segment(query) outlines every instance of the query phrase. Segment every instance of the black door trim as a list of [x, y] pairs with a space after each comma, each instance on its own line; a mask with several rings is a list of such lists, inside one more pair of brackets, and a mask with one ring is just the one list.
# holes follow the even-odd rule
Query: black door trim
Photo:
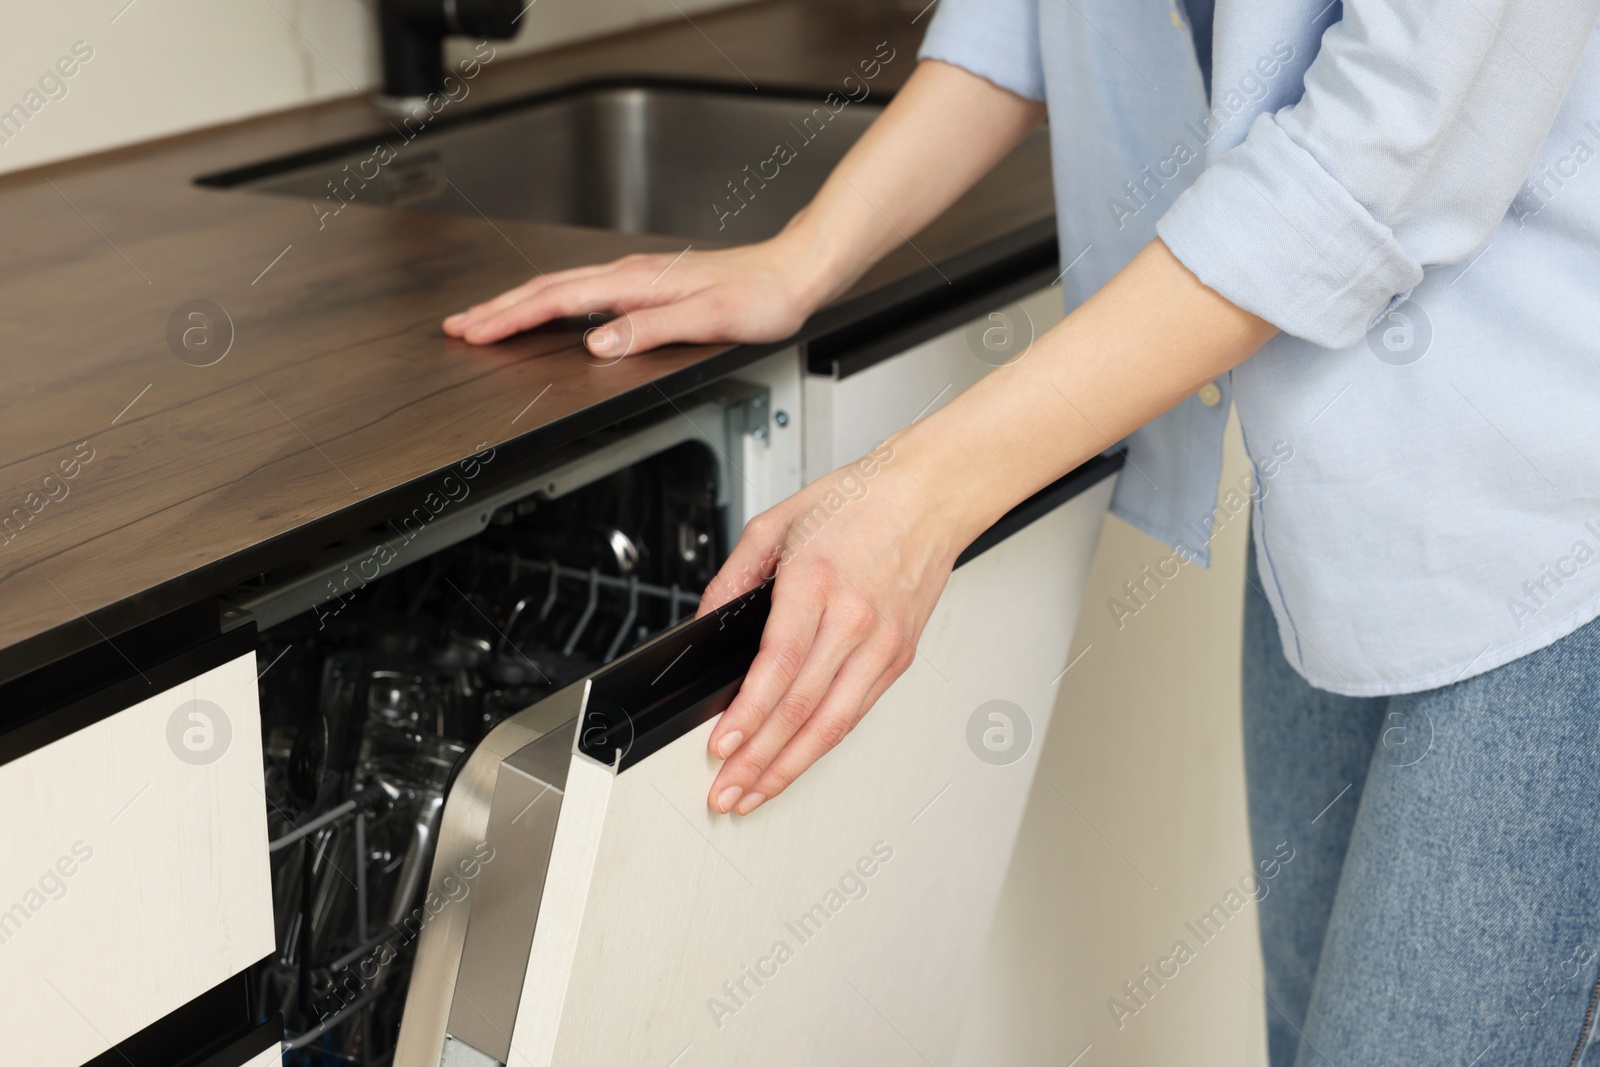
[[1113, 451], [1099, 455], [1034, 494], [1010, 510], [975, 540], [958, 556], [955, 566], [960, 567], [1118, 471], [1125, 465], [1125, 451], [1119, 448]]

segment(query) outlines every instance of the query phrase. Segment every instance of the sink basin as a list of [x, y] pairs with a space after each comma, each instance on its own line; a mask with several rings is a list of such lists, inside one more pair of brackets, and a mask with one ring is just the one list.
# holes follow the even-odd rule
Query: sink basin
[[338, 209], [341, 200], [466, 215], [477, 215], [676, 236], [691, 240], [744, 242], [772, 236], [812, 197], [829, 172], [879, 112], [881, 95], [860, 103], [798, 94], [697, 85], [631, 83], [589, 86], [485, 109], [456, 119], [444, 111], [418, 133], [397, 123], [390, 137], [346, 142], [200, 179], [200, 183], [309, 200], [320, 214]]

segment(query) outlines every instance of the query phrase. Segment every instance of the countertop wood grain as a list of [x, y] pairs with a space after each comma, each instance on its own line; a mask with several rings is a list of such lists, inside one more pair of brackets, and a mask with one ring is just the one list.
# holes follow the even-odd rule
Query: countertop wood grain
[[[0, 177], [0, 365], [0, 682], [90, 646], [391, 515], [436, 472], [488, 445], [508, 470], [607, 421], [662, 403], [761, 354], [754, 349], [685, 345], [599, 367], [582, 360], [576, 331], [547, 328], [483, 350], [443, 337], [441, 317], [533, 274], [643, 250], [679, 250], [678, 239], [351, 205], [322, 229], [304, 202], [194, 185], [198, 176], [385, 129], [386, 118], [358, 96]], [[911, 7], [770, 0], [486, 66], [461, 110], [594, 78], [638, 76], [720, 81], [829, 90], [883, 39], [898, 50], [877, 84], [888, 89], [908, 75], [925, 20]], [[809, 335], [888, 303], [929, 293], [1053, 232], [1048, 163], [1041, 152], [1023, 152], [807, 326]], [[200, 298], [224, 307], [233, 324], [233, 347], [218, 364], [197, 368], [175, 358], [166, 341], [168, 318], [179, 305]]]

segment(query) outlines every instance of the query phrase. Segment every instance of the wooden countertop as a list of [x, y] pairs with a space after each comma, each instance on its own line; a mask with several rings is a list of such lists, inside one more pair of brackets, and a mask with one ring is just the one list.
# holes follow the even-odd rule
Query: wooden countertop
[[[360, 96], [0, 177], [0, 280], [5, 296], [0, 322], [0, 682], [110, 638], [399, 512], [424, 491], [429, 476], [488, 445], [504, 474], [602, 424], [665, 402], [773, 349], [682, 345], [598, 368], [581, 359], [575, 330], [543, 329], [485, 350], [443, 337], [439, 319], [531, 275], [641, 250], [679, 249], [679, 239], [351, 205], [321, 232], [304, 202], [194, 185], [195, 177], [388, 128]], [[605, 76], [688, 78], [744, 84], [728, 56], [764, 86], [829, 88], [885, 38], [900, 54], [876, 83], [886, 89], [905, 79], [926, 19], [911, 23], [921, 7], [771, 0], [485, 66], [462, 109]], [[934, 225], [882, 262], [843, 302], [819, 314], [803, 336], [837, 328], [871, 311], [936, 291], [1054, 233], [1047, 160], [1036, 151], [1013, 158]], [[233, 347], [218, 364], [196, 368], [174, 357], [165, 338], [171, 313], [197, 298], [222, 306], [234, 324]]]

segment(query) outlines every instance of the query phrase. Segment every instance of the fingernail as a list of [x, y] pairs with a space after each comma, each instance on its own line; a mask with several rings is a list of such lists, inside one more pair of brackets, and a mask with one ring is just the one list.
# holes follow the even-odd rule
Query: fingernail
[[765, 797], [759, 793], [752, 792], [744, 797], [738, 806], [738, 813], [742, 815], [748, 815], [765, 801]]
[[733, 808], [734, 804], [738, 802], [743, 792], [742, 788], [737, 786], [726, 787], [717, 797], [717, 806], [722, 813], [729, 813]]
[[719, 759], [726, 759], [737, 749], [744, 739], [742, 731], [734, 730], [723, 736], [718, 743], [716, 751]]
[[590, 338], [590, 347], [597, 350], [608, 347], [610, 343], [610, 335], [601, 331], [595, 331]]
[[444, 321], [446, 325], [453, 325], [458, 323], [464, 319], [466, 313], [456, 313], [447, 317]]

